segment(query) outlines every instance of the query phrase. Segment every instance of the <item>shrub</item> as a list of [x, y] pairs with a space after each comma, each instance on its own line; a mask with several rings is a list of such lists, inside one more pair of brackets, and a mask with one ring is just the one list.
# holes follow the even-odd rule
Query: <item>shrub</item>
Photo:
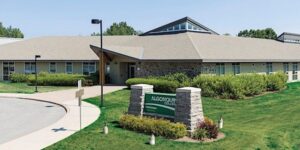
[[185, 125], [180, 123], [173, 123], [168, 120], [151, 118], [149, 117], [139, 117], [131, 115], [122, 115], [119, 121], [120, 125], [120, 126], [126, 129], [138, 132], [149, 134], [153, 134], [158, 136], [162, 136], [168, 138], [175, 139], [180, 138], [186, 135], [187, 131]]
[[181, 87], [185, 87], [190, 86], [191, 80], [185, 73], [176, 73], [174, 74], [169, 74], [161, 77], [159, 78], [165, 79], [171, 81], [177, 81], [180, 85]]
[[176, 89], [180, 87], [179, 83], [175, 81], [170, 81], [161, 79], [151, 78], [131, 78], [126, 81], [126, 85], [130, 88], [131, 85], [140, 84], [149, 84], [154, 86], [154, 91], [157, 92], [161, 92], [172, 93], [176, 92]]
[[263, 75], [253, 74], [241, 74], [243, 75], [236, 76], [241, 84], [242, 84], [243, 94], [246, 96], [252, 96], [260, 94], [265, 91], [266, 83]]
[[[42, 72], [38, 74], [37, 84], [41, 86], [75, 86], [78, 84], [78, 80], [82, 80], [84, 86], [86, 83], [85, 76], [76, 74], [65, 74], [61, 73], [55, 74], [51, 74], [43, 72]], [[29, 80], [29, 84], [35, 84], [35, 76], [33, 75], [29, 75], [28, 82]]]
[[28, 80], [28, 75], [24, 74], [16, 73], [14, 73], [10, 75], [10, 78], [11, 82], [17, 83], [21, 83], [29, 81]]
[[266, 87], [268, 91], [276, 91], [280, 90], [284, 88], [287, 81], [287, 77], [286, 74], [282, 73], [273, 73], [275, 74], [271, 74], [264, 77], [266, 77]]
[[207, 131], [204, 129], [200, 128], [196, 128], [194, 132], [192, 134], [192, 138], [198, 140], [202, 140], [207, 137]]
[[199, 123], [199, 125], [197, 127], [196, 132], [199, 129], [203, 129], [207, 132], [206, 135], [209, 138], [215, 138], [213, 139], [217, 138], [219, 130], [218, 132], [218, 128], [216, 124], [214, 124], [214, 122], [210, 119], [205, 117], [204, 121]]

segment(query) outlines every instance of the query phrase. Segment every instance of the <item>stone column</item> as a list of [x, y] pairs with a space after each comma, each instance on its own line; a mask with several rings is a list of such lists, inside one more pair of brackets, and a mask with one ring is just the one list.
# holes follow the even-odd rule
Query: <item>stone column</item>
[[189, 87], [185, 87], [183, 88], [178, 88], [176, 91], [176, 100], [175, 115], [175, 119], [174, 117], [175, 122], [180, 122], [185, 124], [186, 125], [189, 132], [193, 132], [199, 122], [204, 121], [204, 117], [203, 113], [201, 97], [201, 89], [197, 88]]
[[128, 114], [130, 114], [138, 116], [143, 116], [144, 101], [145, 93], [152, 93], [153, 91], [153, 85], [141, 84], [137, 84], [139, 85], [132, 85], [131, 88], [131, 93], [130, 102], [128, 110]]

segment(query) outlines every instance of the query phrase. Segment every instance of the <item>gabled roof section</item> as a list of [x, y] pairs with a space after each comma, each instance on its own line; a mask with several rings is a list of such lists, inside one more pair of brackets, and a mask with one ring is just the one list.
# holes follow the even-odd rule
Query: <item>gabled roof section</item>
[[145, 33], [140, 35], [140, 36], [153, 35], [157, 35], [170, 34], [186, 32], [195, 32], [202, 33], [219, 35], [218, 33], [201, 24], [194, 20], [188, 17], [183, 17], [185, 18], [180, 19], [162, 26], [149, 31]]

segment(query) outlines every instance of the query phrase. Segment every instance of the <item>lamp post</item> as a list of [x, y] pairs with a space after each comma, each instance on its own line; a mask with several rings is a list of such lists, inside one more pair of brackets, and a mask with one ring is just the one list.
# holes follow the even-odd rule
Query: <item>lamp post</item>
[[38, 58], [42, 57], [39, 55], [35, 55], [35, 92], [38, 92], [37, 83], [37, 58]]
[[102, 25], [102, 20], [100, 19], [92, 19], [91, 22], [93, 24], [99, 24], [100, 26], [100, 47], [101, 51], [100, 62], [100, 72], [99, 70], [100, 78], [101, 93], [100, 100], [100, 107], [103, 107], [103, 100], [104, 102], [103, 93], [103, 72], [101, 71], [105, 70], [103, 68], [103, 40]]

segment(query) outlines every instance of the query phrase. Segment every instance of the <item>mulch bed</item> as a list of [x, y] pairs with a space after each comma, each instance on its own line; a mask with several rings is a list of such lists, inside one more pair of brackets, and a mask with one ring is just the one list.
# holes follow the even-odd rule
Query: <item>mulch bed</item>
[[217, 141], [221, 139], [225, 138], [225, 134], [221, 132], [219, 132], [218, 135], [219, 136], [215, 139], [204, 138], [203, 140], [196, 140], [186, 136], [182, 138], [174, 140], [180, 142], [184, 142], [199, 143], [208, 143]]

